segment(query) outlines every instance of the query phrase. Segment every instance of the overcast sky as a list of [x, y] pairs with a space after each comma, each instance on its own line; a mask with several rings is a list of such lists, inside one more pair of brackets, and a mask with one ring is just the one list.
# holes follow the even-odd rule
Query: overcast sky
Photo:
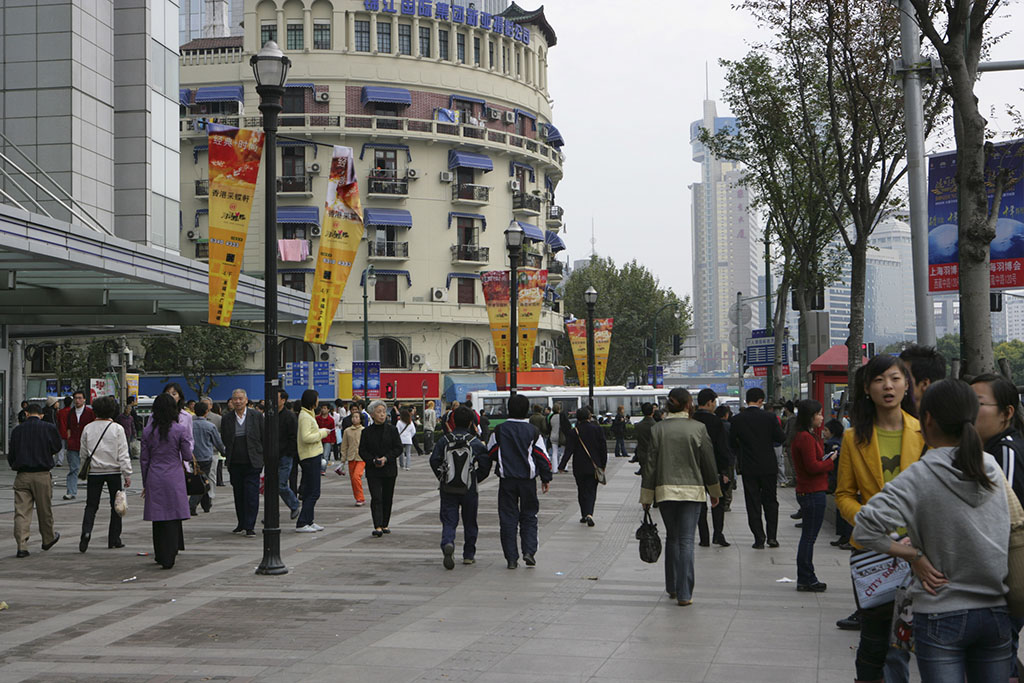
[[[565, 209], [566, 240], [570, 262], [590, 255], [591, 223], [593, 219], [597, 253], [622, 263], [635, 258], [680, 296], [692, 293], [690, 194], [687, 186], [699, 179], [699, 167], [692, 159], [688, 125], [702, 117], [707, 63], [711, 99], [719, 100], [718, 115], [730, 115], [719, 99], [725, 76], [717, 60], [741, 58], [760, 35], [751, 18], [730, 8], [730, 1], [685, 0], [655, 5], [631, 0], [544, 0], [546, 16], [557, 34], [558, 44], [550, 53], [549, 79], [554, 121], [566, 140], [565, 176], [557, 188], [557, 203]], [[984, 112], [1011, 102], [1024, 111], [1024, 71], [985, 74], [977, 91]], [[991, 56], [997, 60], [1022, 59], [1019, 40], [1024, 31], [1024, 9], [1019, 3], [999, 19], [999, 30], [1012, 31]], [[1011, 129], [1008, 117], [989, 118], [996, 130]], [[928, 141], [928, 152], [941, 151], [940, 142]]]

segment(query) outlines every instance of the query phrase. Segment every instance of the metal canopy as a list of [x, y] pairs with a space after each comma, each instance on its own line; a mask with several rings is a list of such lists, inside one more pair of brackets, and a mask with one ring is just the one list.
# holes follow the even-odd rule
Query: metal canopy
[[[204, 323], [208, 316], [208, 264], [111, 236], [0, 204], [0, 323], [16, 325], [177, 325]], [[233, 319], [237, 321], [259, 321], [263, 319], [263, 281], [243, 274], [239, 281]], [[310, 295], [286, 288], [279, 288], [279, 314], [282, 319], [304, 319], [308, 315]]]

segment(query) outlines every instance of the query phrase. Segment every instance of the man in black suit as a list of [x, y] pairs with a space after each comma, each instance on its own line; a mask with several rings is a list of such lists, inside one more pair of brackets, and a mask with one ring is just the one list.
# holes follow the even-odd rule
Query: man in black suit
[[[767, 540], [768, 547], [777, 548], [778, 504], [776, 492], [778, 466], [773, 447], [784, 442], [785, 436], [775, 415], [762, 409], [766, 393], [762, 389], [755, 387], [746, 392], [747, 408], [731, 419], [730, 442], [738, 454], [737, 471], [743, 477], [744, 493], [749, 526], [754, 536], [753, 549], [763, 549]], [[762, 507], [764, 511], [764, 525], [761, 516]]]
[[[713, 446], [716, 466], [719, 474], [719, 483], [724, 493], [730, 484], [731, 455], [723, 422], [713, 412], [717, 405], [718, 394], [709, 388], [704, 388], [697, 394], [697, 409], [691, 417], [705, 425]], [[719, 505], [712, 508], [712, 527], [713, 535], [711, 540], [716, 544], [726, 548], [730, 545], [724, 537], [724, 509]], [[698, 524], [699, 546], [710, 547], [707, 519], [707, 503], [702, 503]]]
[[233, 412], [223, 417], [221, 425], [221, 436], [224, 444], [234, 497], [237, 525], [232, 533], [244, 533], [248, 537], [256, 537], [254, 529], [259, 510], [259, 490], [260, 474], [263, 467], [263, 433], [264, 415], [259, 410], [247, 407], [247, 396], [244, 389], [235, 389], [230, 402]]

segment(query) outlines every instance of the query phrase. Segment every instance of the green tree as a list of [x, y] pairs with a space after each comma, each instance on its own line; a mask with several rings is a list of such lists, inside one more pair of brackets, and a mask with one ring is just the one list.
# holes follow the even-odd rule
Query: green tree
[[1012, 381], [1018, 382], [1024, 375], [1024, 341], [1016, 339], [998, 343], [994, 348], [994, 358], [1005, 358], [1009, 363]]
[[73, 391], [83, 390], [88, 395], [90, 379], [104, 377], [110, 368], [108, 361], [108, 341], [99, 340], [83, 345], [66, 342], [53, 346], [41, 348], [36, 352], [50, 355], [53, 373], [58, 381], [58, 388], [66, 383], [70, 384]]
[[146, 350], [145, 369], [149, 374], [164, 374], [166, 379], [173, 375], [182, 374], [189, 388], [200, 396], [206, 396], [217, 384], [213, 375], [235, 372], [243, 368], [246, 353], [242, 345], [251, 338], [251, 334], [241, 330], [208, 325], [182, 326], [179, 335], [151, 337], [142, 340]]
[[[677, 320], [670, 312], [671, 308], [662, 312], [658, 319], [658, 356], [663, 359], [670, 355], [673, 334], [685, 335], [690, 331], [692, 315], [689, 297], [680, 299], [670, 290], [661, 287], [657, 278], [649, 271], [634, 260], [618, 268], [611, 258], [593, 257], [588, 265], [573, 272], [564, 285], [563, 300], [566, 316], [571, 315], [583, 321], [586, 317], [586, 306], [583, 296], [584, 291], [592, 285], [598, 294], [594, 317], [614, 319], [610, 352], [606, 372], [606, 385], [624, 384], [630, 374], [638, 378], [645, 377], [649, 361], [645, 353], [646, 340], [652, 333], [652, 323], [656, 311], [667, 303], [678, 303], [681, 316]], [[567, 338], [564, 334], [558, 339], [561, 356], [570, 367], [569, 377], [575, 376], [575, 365], [569, 362], [572, 355]], [[586, 385], [586, 377], [578, 379], [581, 385]]]

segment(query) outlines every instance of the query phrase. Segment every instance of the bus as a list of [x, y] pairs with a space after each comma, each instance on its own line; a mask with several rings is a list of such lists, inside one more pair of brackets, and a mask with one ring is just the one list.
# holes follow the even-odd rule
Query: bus
[[[633, 423], [642, 420], [641, 404], [649, 402], [659, 407], [664, 407], [670, 388], [655, 388], [651, 386], [641, 386], [631, 389], [621, 386], [594, 387], [595, 413], [600, 416], [615, 414], [619, 405], [625, 406], [627, 415]], [[531, 406], [536, 405], [546, 406], [553, 409], [556, 404], [561, 406], [562, 413], [573, 418], [579, 407], [587, 405], [589, 398], [588, 387], [570, 386], [553, 386], [540, 390], [530, 389], [516, 391], [530, 400]], [[507, 401], [510, 395], [509, 391], [479, 390], [466, 395], [472, 400], [474, 409], [485, 411], [491, 421], [507, 419]]]

